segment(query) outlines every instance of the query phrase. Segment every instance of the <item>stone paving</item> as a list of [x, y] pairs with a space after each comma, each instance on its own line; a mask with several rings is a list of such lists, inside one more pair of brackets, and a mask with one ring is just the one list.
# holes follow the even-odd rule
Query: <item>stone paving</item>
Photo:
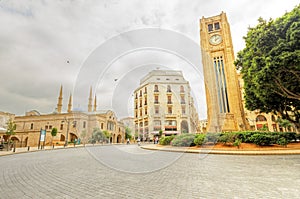
[[0, 177], [0, 198], [154, 198], [254, 198], [299, 198], [300, 192], [300, 155], [255, 156], [198, 154], [194, 153], [176, 153], [160, 151], [150, 151], [144, 150], [134, 145], [115, 145], [111, 146], [100, 146], [63, 149], [59, 150], [49, 150], [32, 153], [24, 153], [0, 157], [1, 172]]

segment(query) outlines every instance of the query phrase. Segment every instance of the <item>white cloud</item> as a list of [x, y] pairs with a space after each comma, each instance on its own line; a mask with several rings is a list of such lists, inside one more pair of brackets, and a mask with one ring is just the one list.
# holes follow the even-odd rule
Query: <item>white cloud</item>
[[[266, 19], [279, 17], [296, 6], [299, 2], [295, 0], [285, 1], [279, 0], [255, 1], [245, 0], [241, 1], [227, 0], [213, 0], [209, 1], [201, 0], [182, 1], [178, 0], [158, 1], [145, 0], [119, 1], [115, 0], [91, 1], [77, 0], [55, 1], [45, 0], [35, 1], [1, 0], [0, 5], [0, 23], [1, 27], [0, 36], [0, 89], [1, 93], [0, 102], [0, 110], [21, 114], [30, 109], [38, 109], [42, 112], [52, 112], [55, 107], [60, 84], [64, 84], [64, 101], [66, 106], [69, 94], [72, 90], [81, 67], [96, 48], [112, 37], [125, 31], [151, 27], [158, 27], [182, 33], [199, 44], [199, 19], [203, 16], [207, 17], [220, 14], [222, 10], [226, 12], [231, 28], [235, 53], [244, 47], [243, 37], [247, 32], [248, 25], [254, 26], [260, 16]], [[87, 88], [86, 96], [82, 96], [86, 103], [80, 104], [81, 107], [86, 106], [87, 102], [89, 88]], [[104, 101], [98, 95], [99, 103], [105, 106]], [[104, 95], [110, 92], [107, 88], [101, 91]], [[185, 76], [188, 81], [193, 77]], [[114, 79], [115, 74], [111, 73]]]

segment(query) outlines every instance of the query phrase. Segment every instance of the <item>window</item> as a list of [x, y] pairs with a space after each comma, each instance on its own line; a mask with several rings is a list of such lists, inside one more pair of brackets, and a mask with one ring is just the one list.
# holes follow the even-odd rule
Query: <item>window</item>
[[135, 116], [137, 119], [138, 115], [137, 111], [135, 111], [135, 112]]
[[172, 114], [172, 107], [168, 107], [168, 114]]
[[184, 106], [182, 106], [182, 114], [186, 114], [186, 110]]
[[140, 99], [140, 103], [139, 107], [142, 107], [142, 99]]
[[140, 116], [142, 116], [142, 109], [140, 109]]
[[50, 124], [49, 129], [52, 129], [52, 125], [51, 126]]
[[181, 104], [185, 104], [185, 96], [181, 96]]
[[31, 129], [33, 129], [33, 123], [31, 123], [30, 128]]
[[147, 108], [145, 108], [145, 114], [147, 114]]
[[158, 98], [158, 96], [154, 96], [154, 103], [157, 104], [159, 103]]
[[213, 31], [213, 25], [212, 24], [208, 24], [208, 30], [209, 32]]
[[142, 96], [142, 90], [140, 90], [140, 95], [138, 96]]
[[145, 87], [145, 91], [144, 89], [145, 94], [147, 94], [147, 87]]
[[171, 96], [167, 96], [168, 98], [167, 104], [168, 102], [168, 104], [172, 104], [172, 101]]
[[154, 92], [158, 92], [158, 85], [155, 85], [154, 88]]
[[135, 99], [139, 98], [138, 97], [138, 94], [136, 92]]
[[105, 128], [104, 127], [104, 123], [101, 123], [101, 129]]
[[86, 121], [84, 121], [83, 124], [83, 128], [86, 128]]
[[216, 30], [220, 30], [220, 24], [221, 23], [217, 22], [213, 24], [208, 24], [208, 32], [210, 32]]
[[228, 113], [230, 112], [230, 108], [228, 100], [227, 85], [226, 79], [224, 62], [222, 56], [218, 57], [214, 57], [214, 67], [216, 79], [217, 92], [218, 98], [217, 96], [219, 107], [219, 112], [222, 113]]
[[180, 86], [180, 92], [184, 93], [184, 86]]
[[143, 127], [143, 122], [140, 122], [139, 125], [141, 127]]
[[45, 127], [46, 131], [48, 129], [48, 125], [46, 125]]
[[148, 121], [145, 121], [144, 124], [146, 126], [148, 126]]
[[60, 125], [60, 130], [63, 130], [63, 124]]
[[73, 128], [76, 128], [77, 124], [77, 121], [73, 121]]
[[155, 106], [155, 114], [159, 114], [159, 106]]
[[114, 123], [110, 121], [107, 123], [107, 129], [113, 131], [114, 129]]
[[147, 105], [147, 97], [145, 97], [144, 100], [144, 105]]
[[218, 21], [217, 23], [214, 23], [214, 28], [215, 30], [219, 30], [220, 29], [220, 25]]
[[256, 119], [256, 122], [265, 121], [267, 121], [267, 119], [262, 115], [258, 115]]
[[169, 84], [167, 87], [167, 92], [171, 92], [171, 86]]

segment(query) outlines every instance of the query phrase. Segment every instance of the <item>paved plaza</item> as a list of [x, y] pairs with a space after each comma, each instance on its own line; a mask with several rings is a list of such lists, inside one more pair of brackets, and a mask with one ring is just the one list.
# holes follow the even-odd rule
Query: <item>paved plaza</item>
[[300, 155], [269, 155], [265, 156], [237, 155], [220, 155], [156, 151], [144, 150], [135, 145], [113, 145], [109, 146], [101, 146], [61, 149], [17, 154], [0, 157], [1, 170], [0, 179], [0, 198], [154, 198], [253, 198], [298, 198], [300, 194]]

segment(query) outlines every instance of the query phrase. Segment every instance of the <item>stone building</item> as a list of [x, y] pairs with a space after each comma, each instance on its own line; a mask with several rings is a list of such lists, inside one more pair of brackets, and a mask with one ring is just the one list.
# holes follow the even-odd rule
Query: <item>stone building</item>
[[193, 133], [197, 133], [198, 115], [194, 105], [194, 101], [190, 94], [190, 89], [189, 82], [185, 80], [181, 71], [161, 70], [154, 70], [140, 80], [140, 85], [134, 92], [134, 112], [135, 132], [141, 139], [152, 139], [154, 135], [158, 134], [161, 129], [165, 135], [179, 134], [186, 132]]
[[[25, 116], [15, 116], [14, 121], [16, 124], [16, 135], [12, 136], [12, 138], [18, 146], [37, 146], [39, 143], [41, 130], [46, 130], [45, 145], [51, 145], [52, 143], [62, 145], [68, 142], [72, 142], [79, 139], [83, 142], [87, 142], [91, 136], [94, 128], [98, 128], [103, 131], [107, 131], [111, 134], [110, 142], [115, 143], [119, 143], [124, 142], [125, 136], [125, 129], [123, 123], [117, 120], [117, 118], [114, 112], [109, 110], [97, 110], [97, 100], [95, 95], [94, 99], [94, 103], [92, 103], [92, 88], [90, 91], [90, 95], [88, 101], [88, 111], [74, 110], [72, 108], [72, 97], [70, 94], [69, 102], [67, 108], [67, 112], [62, 111], [63, 104], [62, 103], [63, 95], [62, 86], [60, 89], [56, 111], [54, 113], [46, 114], [40, 114], [38, 111], [34, 110], [26, 112]], [[56, 136], [52, 138], [51, 132], [54, 127], [57, 128], [58, 132]]]

